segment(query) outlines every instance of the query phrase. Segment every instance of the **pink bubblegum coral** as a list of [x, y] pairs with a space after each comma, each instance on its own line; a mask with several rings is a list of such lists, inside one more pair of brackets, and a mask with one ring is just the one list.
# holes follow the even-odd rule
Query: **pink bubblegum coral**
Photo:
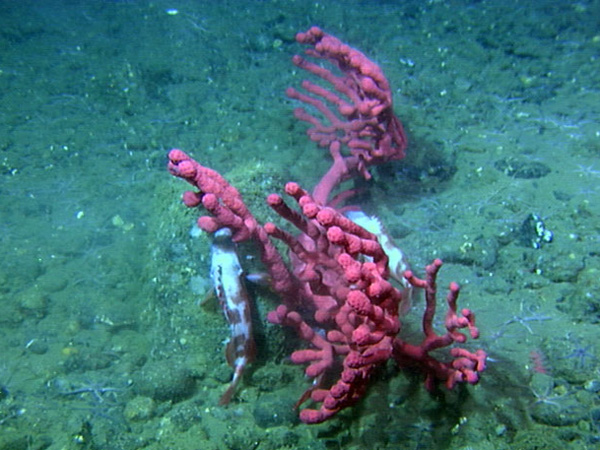
[[[323, 59], [338, 67], [340, 76], [297, 55], [293, 60], [295, 64], [329, 83], [333, 92], [309, 81], [302, 82], [306, 94], [291, 88], [287, 90], [288, 96], [316, 109], [321, 117], [297, 108], [294, 116], [310, 124], [308, 134], [311, 139], [328, 148], [333, 159], [332, 166], [310, 194], [296, 183], [286, 183], [285, 192], [297, 204], [297, 209], [287, 205], [281, 196], [272, 194], [266, 199], [271, 208], [299, 231], [296, 235], [272, 223], [260, 225], [245, 205], [239, 192], [216, 172], [201, 165], [179, 150], [169, 152], [169, 172], [193, 184], [199, 190], [183, 194], [184, 203], [191, 208], [202, 204], [209, 213], [197, 222], [208, 233], [223, 227], [232, 228], [234, 241], [254, 240], [261, 250], [262, 260], [271, 276], [273, 287], [282, 301], [267, 317], [270, 322], [293, 328], [308, 346], [292, 353], [291, 362], [306, 365], [305, 374], [314, 380], [314, 385], [302, 397], [299, 404], [310, 398], [317, 406], [300, 410], [300, 419], [307, 423], [320, 423], [363, 398], [375, 368], [393, 358], [401, 368], [414, 367], [424, 372], [426, 387], [431, 390], [441, 381], [450, 389], [458, 383], [477, 383], [481, 372], [485, 369], [486, 353], [482, 350], [472, 351], [459, 347], [451, 347], [448, 360], [440, 360], [431, 354], [434, 350], [464, 343], [467, 339], [465, 329], [474, 340], [479, 334], [472, 310], [457, 308], [459, 286], [451, 282], [447, 300], [448, 309], [444, 323], [446, 331], [438, 335], [433, 326], [437, 300], [436, 278], [442, 263], [439, 259], [427, 266], [425, 278], [421, 280], [410, 271], [403, 271], [404, 283], [425, 290], [426, 306], [422, 321], [424, 337], [420, 344], [409, 343], [399, 337], [401, 327], [399, 311], [405, 309], [406, 294], [390, 282], [389, 259], [377, 236], [351, 220], [332, 207], [338, 202], [330, 199], [331, 192], [344, 180], [359, 175], [369, 178], [368, 167], [404, 157], [406, 139], [400, 122], [393, 113], [391, 89], [381, 70], [363, 54], [315, 27], [297, 35], [297, 42], [313, 46], [305, 52], [311, 57]], [[280, 239], [288, 248], [288, 267], [270, 239]]]

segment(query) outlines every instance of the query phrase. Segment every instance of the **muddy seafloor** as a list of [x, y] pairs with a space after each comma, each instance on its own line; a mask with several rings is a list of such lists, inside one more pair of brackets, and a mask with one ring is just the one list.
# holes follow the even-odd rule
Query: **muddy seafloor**
[[[600, 229], [599, 222], [600, 140], [600, 2], [464, 2], [153, 1], [64, 1], [1, 1], [0, 32], [0, 244], [0, 450], [39, 449], [355, 449], [592, 449], [600, 446], [600, 329]], [[167, 150], [178, 146], [234, 182], [260, 221], [279, 221], [262, 200], [292, 179], [310, 189], [329, 166], [329, 155], [305, 137], [305, 125], [295, 120], [284, 90], [305, 78], [289, 58], [301, 50], [293, 34], [315, 24], [366, 53], [381, 66], [392, 86], [396, 110], [409, 136], [408, 157], [373, 170], [373, 181], [359, 184], [361, 208], [381, 218], [418, 273], [434, 258], [443, 258], [440, 287], [454, 280], [462, 285], [460, 305], [475, 310], [482, 337], [469, 348], [483, 347], [491, 357], [480, 384], [432, 397], [417, 374], [397, 370], [392, 363], [378, 371], [364, 400], [319, 426], [300, 425], [293, 405], [311, 383], [286, 357], [300, 345], [293, 336], [266, 322], [265, 314], [278, 303], [274, 294], [262, 286], [251, 286], [259, 353], [230, 406], [217, 406], [232, 373], [223, 353], [229, 329], [210, 294], [208, 237], [190, 235], [197, 214], [179, 203], [185, 185], [165, 172]], [[419, 297], [404, 320], [403, 334], [418, 337], [423, 301]], [[262, 270], [252, 247], [240, 246], [248, 272]]]

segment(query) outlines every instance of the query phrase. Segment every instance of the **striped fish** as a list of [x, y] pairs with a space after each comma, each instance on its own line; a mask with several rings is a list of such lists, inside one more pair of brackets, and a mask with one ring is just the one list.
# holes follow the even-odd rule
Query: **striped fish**
[[214, 290], [229, 326], [231, 335], [226, 348], [226, 356], [228, 364], [234, 368], [233, 378], [229, 386], [218, 403], [225, 406], [230, 401], [242, 376], [244, 370], [247, 365], [254, 361], [256, 351], [253, 337], [250, 299], [244, 285], [243, 272], [236, 250], [236, 246], [231, 239], [232, 234], [230, 229], [223, 228], [215, 232], [211, 252], [211, 266], [210, 273], [213, 284]]

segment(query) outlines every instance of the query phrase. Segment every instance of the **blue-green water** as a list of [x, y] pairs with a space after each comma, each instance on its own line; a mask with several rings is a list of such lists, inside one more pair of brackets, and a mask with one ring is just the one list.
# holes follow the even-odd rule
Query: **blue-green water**
[[[209, 1], [2, 1], [0, 8], [0, 449], [360, 449], [591, 449], [600, 447], [600, 192], [600, 1], [509, 1]], [[261, 200], [293, 179], [310, 188], [328, 168], [329, 156], [307, 139], [283, 90], [305, 78], [289, 61], [300, 50], [293, 34], [316, 24], [378, 61], [393, 87], [395, 108], [409, 135], [408, 158], [376, 169], [360, 198], [361, 207], [382, 219], [417, 271], [436, 256], [445, 260], [440, 285], [454, 280], [462, 284], [461, 305], [475, 310], [482, 335], [477, 345], [489, 352], [490, 361], [480, 384], [434, 397], [426, 392], [418, 375], [399, 372], [391, 362], [377, 374], [365, 400], [318, 427], [298, 424], [293, 405], [310, 383], [286, 358], [298, 344], [292, 336], [265, 322], [265, 313], [277, 303], [273, 293], [261, 287], [250, 287], [255, 300], [259, 356], [246, 375], [234, 401], [227, 408], [216, 405], [232, 374], [223, 354], [228, 327], [208, 293], [208, 238], [189, 236], [196, 214], [178, 201], [185, 186], [165, 171], [167, 149], [178, 146], [235, 183], [260, 221], [277, 220]], [[403, 320], [405, 333], [417, 336], [423, 301], [416, 298], [413, 309]], [[531, 215], [536, 215], [555, 238], [534, 248]], [[252, 246], [241, 246], [249, 271], [261, 270]]]

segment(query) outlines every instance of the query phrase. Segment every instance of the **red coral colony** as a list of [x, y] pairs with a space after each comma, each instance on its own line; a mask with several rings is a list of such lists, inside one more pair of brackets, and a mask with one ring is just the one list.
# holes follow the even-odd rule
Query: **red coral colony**
[[[459, 286], [451, 282], [447, 296], [448, 311], [444, 321], [445, 333], [437, 334], [433, 325], [436, 306], [436, 277], [442, 264], [438, 258], [425, 268], [425, 279], [420, 279], [404, 265], [404, 260], [383, 234], [377, 220], [362, 214], [363, 222], [335, 207], [350, 194], [343, 193], [332, 199], [330, 194], [342, 181], [359, 176], [370, 178], [369, 167], [404, 158], [407, 142], [401, 123], [393, 113], [391, 88], [380, 68], [362, 53], [316, 27], [295, 36], [298, 43], [310, 45], [306, 52], [308, 58], [324, 60], [338, 69], [334, 72], [297, 54], [292, 60], [295, 65], [328, 83], [329, 90], [311, 81], [303, 81], [301, 90], [288, 88], [287, 95], [316, 111], [316, 115], [301, 107], [294, 111], [295, 117], [309, 124], [308, 137], [328, 150], [334, 162], [310, 194], [297, 183], [286, 183], [285, 192], [299, 208], [292, 208], [277, 194], [268, 195], [269, 207], [300, 231], [294, 235], [272, 223], [260, 224], [245, 205], [239, 192], [214, 170], [204, 167], [180, 150], [170, 150], [168, 168], [171, 174], [186, 180], [198, 190], [185, 192], [182, 199], [188, 207], [203, 206], [210, 214], [199, 218], [198, 226], [210, 234], [226, 228], [233, 242], [254, 241], [261, 250], [262, 261], [269, 273], [273, 289], [282, 303], [267, 315], [269, 322], [293, 328], [307, 346], [290, 354], [293, 363], [306, 365], [305, 374], [315, 381], [299, 403], [310, 399], [317, 406], [300, 410], [300, 419], [306, 423], [320, 423], [357, 402], [365, 393], [374, 370], [392, 357], [401, 368], [416, 368], [424, 374], [426, 387], [431, 390], [441, 381], [450, 389], [458, 383], [478, 383], [480, 373], [485, 369], [486, 355], [483, 350], [471, 351], [454, 345], [449, 351], [450, 361], [439, 361], [430, 352], [467, 341], [465, 330], [475, 340], [478, 336], [474, 314], [469, 309], [457, 309]], [[250, 355], [244, 355], [252, 336], [243, 319], [232, 313], [241, 300], [229, 297], [237, 295], [225, 279], [225, 270], [219, 267], [223, 279], [213, 280], [231, 326], [234, 348], [228, 348], [228, 358], [236, 370], [234, 381], [222, 403], [226, 403]], [[424, 289], [426, 305], [422, 321], [423, 340], [418, 344], [407, 343], [398, 336], [401, 326], [400, 313], [412, 287]], [[288, 248], [287, 264], [274, 245], [271, 238], [281, 240]], [[391, 277], [398, 279], [403, 288], [399, 289], [390, 282]]]

